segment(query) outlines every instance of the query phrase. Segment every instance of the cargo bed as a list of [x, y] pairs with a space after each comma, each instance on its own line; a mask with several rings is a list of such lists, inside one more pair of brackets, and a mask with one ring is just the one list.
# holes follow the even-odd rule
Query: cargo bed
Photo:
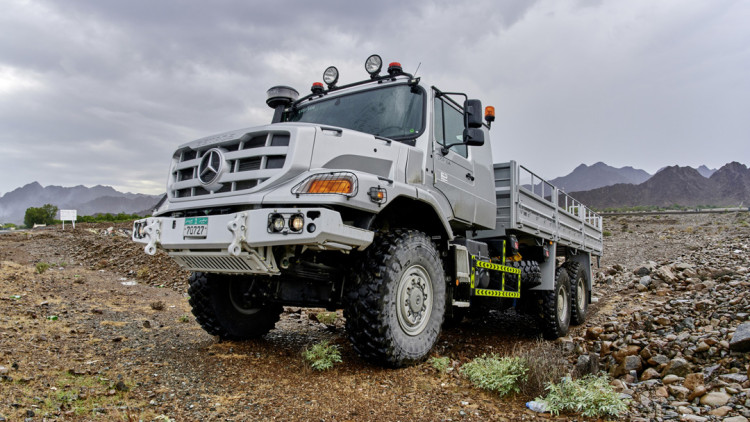
[[548, 182], [514, 161], [494, 164], [494, 178], [497, 208], [495, 230], [479, 231], [474, 239], [486, 239], [521, 232], [546, 240], [555, 241], [558, 245], [587, 252], [596, 256], [601, 256], [603, 247], [602, 218], [584, 205]]

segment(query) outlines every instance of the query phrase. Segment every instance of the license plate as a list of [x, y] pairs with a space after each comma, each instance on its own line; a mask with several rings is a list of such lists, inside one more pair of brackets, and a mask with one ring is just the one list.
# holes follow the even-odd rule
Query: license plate
[[189, 217], [184, 219], [184, 223], [183, 236], [193, 238], [206, 238], [207, 234], [208, 226], [208, 217]]

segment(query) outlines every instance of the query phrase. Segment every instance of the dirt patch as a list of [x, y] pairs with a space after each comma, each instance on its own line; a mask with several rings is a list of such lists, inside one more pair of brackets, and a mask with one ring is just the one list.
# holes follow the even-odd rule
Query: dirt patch
[[[163, 252], [151, 257], [126, 236], [127, 225], [79, 225], [73, 230], [56, 227], [44, 230], [0, 235], [0, 389], [0, 415], [10, 420], [46, 419], [74, 420], [345, 420], [570, 420], [571, 416], [542, 416], [525, 409], [523, 402], [535, 398], [521, 394], [503, 399], [474, 388], [456, 372], [441, 375], [427, 363], [403, 369], [384, 369], [360, 360], [347, 341], [340, 311], [334, 324], [324, 325], [310, 316], [323, 310], [287, 308], [276, 328], [262, 339], [244, 342], [221, 342], [204, 332], [193, 319], [187, 300], [187, 276]], [[646, 260], [667, 260], [701, 245], [705, 237], [695, 235], [720, 232], [733, 224], [729, 217], [721, 224], [689, 216], [663, 221], [651, 216], [620, 218], [605, 223], [614, 234], [606, 239], [605, 265], [620, 264], [632, 269]], [[433, 354], [448, 357], [457, 365], [485, 353], [509, 354], [514, 348], [536, 347], [538, 331], [531, 320], [513, 314], [493, 312], [445, 329]], [[590, 323], [572, 330], [572, 338], [583, 338], [587, 328], [627, 318], [632, 293], [603, 283], [597, 287], [599, 302], [592, 305]], [[300, 355], [305, 348], [324, 339], [340, 347], [343, 362], [330, 371], [321, 373], [310, 370]], [[38, 273], [36, 263], [50, 263], [48, 270]], [[577, 354], [566, 355], [571, 370]]]

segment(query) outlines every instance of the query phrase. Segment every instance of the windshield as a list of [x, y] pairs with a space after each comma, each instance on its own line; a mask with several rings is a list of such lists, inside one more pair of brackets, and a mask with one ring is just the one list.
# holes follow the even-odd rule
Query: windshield
[[404, 139], [417, 137], [423, 129], [424, 90], [420, 88], [413, 90], [410, 86], [404, 84], [378, 88], [321, 100], [311, 104], [301, 106], [288, 112], [285, 120], [291, 122], [301, 122], [318, 123], [350, 129], [388, 138], [399, 138]]

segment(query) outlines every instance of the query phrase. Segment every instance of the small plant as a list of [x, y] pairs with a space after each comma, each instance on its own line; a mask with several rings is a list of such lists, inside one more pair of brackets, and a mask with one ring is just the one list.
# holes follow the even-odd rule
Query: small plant
[[540, 397], [535, 400], [544, 402], [551, 413], [557, 415], [562, 411], [572, 411], [588, 417], [615, 416], [627, 409], [628, 405], [610, 385], [606, 374], [590, 375], [574, 380], [569, 377], [564, 377], [560, 383], [550, 383], [547, 387], [548, 392], [545, 398]]
[[42, 274], [50, 268], [50, 266], [48, 263], [42, 262], [38, 262], [36, 265], [36, 271], [38, 274]]
[[431, 357], [428, 362], [429, 362], [431, 366], [439, 372], [442, 373], [446, 372], [450, 365], [450, 357]]
[[522, 394], [533, 397], [543, 394], [546, 386], [553, 382], [560, 380], [564, 376], [568, 375], [567, 368], [568, 363], [561, 348], [553, 343], [539, 340], [533, 346], [521, 348], [514, 348], [512, 355], [522, 357], [525, 361], [528, 368], [526, 380], [520, 387]]
[[320, 312], [316, 314], [316, 317], [319, 322], [328, 326], [333, 326], [337, 320], [337, 316], [336, 312]]
[[187, 314], [185, 314], [181, 316], [180, 315], [179, 322], [185, 323], [190, 322], [190, 318]]
[[141, 279], [146, 279], [150, 274], [150, 270], [148, 266], [141, 266], [136, 272], [136, 278]]
[[516, 393], [520, 391], [520, 384], [526, 381], [528, 368], [524, 359], [519, 357], [499, 357], [494, 354], [489, 356], [483, 355], [465, 364], [461, 368], [461, 373], [469, 379], [476, 386], [484, 390], [496, 391], [501, 397], [510, 393]]
[[322, 341], [305, 350], [303, 353], [304, 358], [314, 370], [322, 371], [327, 370], [332, 368], [334, 364], [342, 362], [341, 356], [337, 346], [335, 345], [331, 345], [326, 341]]
[[604, 230], [602, 234], [604, 237], [608, 237], [612, 236], [612, 233], [609, 231]]

